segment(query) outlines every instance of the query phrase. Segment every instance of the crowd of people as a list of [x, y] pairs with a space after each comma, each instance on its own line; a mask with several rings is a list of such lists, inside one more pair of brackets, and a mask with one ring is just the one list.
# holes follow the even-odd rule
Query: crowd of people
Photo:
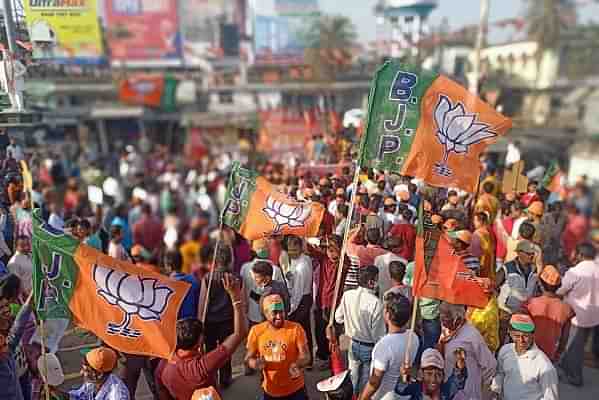
[[[599, 221], [594, 218], [592, 193], [584, 179], [558, 193], [551, 193], [531, 179], [527, 193], [502, 193], [501, 179], [493, 167], [485, 167], [479, 193], [469, 194], [453, 188], [431, 188], [416, 179], [362, 168], [355, 188], [350, 168], [318, 175], [270, 162], [258, 167], [259, 173], [295, 200], [321, 203], [326, 210], [318, 237], [274, 236], [249, 242], [232, 229], [219, 224], [219, 211], [223, 207], [230, 156], [212, 157], [191, 168], [180, 163], [164, 149], [142, 151], [128, 145], [116, 166], [103, 168], [96, 162], [69, 165], [51, 158], [25, 156], [12, 142], [1, 140], [2, 191], [0, 219], [0, 399], [21, 400], [44, 398], [44, 381], [55, 398], [110, 400], [134, 399], [142, 372], [156, 400], [211, 398], [234, 383], [231, 356], [245, 343], [245, 374], [260, 378], [264, 399], [307, 400], [305, 371], [331, 369], [340, 373], [318, 384], [323, 397], [331, 400], [448, 399], [559, 399], [558, 382], [583, 386], [583, 367], [599, 365]], [[42, 364], [30, 305], [32, 288], [31, 209], [40, 208], [48, 224], [111, 256], [191, 284], [180, 309], [175, 356], [170, 361], [118, 352], [104, 345], [85, 354], [81, 369], [85, 383], [74, 391], [62, 392], [61, 365], [51, 349]], [[487, 279], [490, 302], [482, 309], [412, 295], [418, 224], [443, 232], [473, 278]], [[34, 185], [26, 189], [17, 156], [29, 160]], [[338, 371], [340, 349], [347, 350], [346, 371]], [[594, 338], [591, 354], [585, 353], [588, 337]], [[104, 195], [100, 201], [90, 188], [99, 187]], [[355, 211], [350, 214], [352, 196], [355, 200]]]

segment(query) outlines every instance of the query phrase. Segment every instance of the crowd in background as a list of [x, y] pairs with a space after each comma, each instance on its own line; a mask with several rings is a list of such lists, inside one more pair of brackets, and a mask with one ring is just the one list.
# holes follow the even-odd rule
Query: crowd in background
[[[173, 362], [123, 354], [124, 367], [116, 376], [117, 354], [105, 346], [85, 355], [82, 371], [87, 383], [69, 395], [73, 398], [106, 400], [135, 398], [138, 380], [143, 373], [157, 399], [191, 399], [197, 389], [212, 387], [222, 390], [233, 384], [231, 356], [246, 339], [245, 374], [261, 371], [264, 399], [307, 399], [304, 374], [313, 368], [329, 369], [342, 335], [348, 338], [347, 371], [318, 387], [331, 399], [531, 399], [558, 399], [558, 379], [573, 385], [583, 385], [582, 367], [599, 365], [599, 219], [593, 211], [593, 195], [584, 177], [559, 193], [549, 193], [538, 181], [530, 180], [526, 193], [503, 193], [499, 171], [485, 158], [481, 159], [483, 170], [479, 193], [470, 194], [451, 188], [432, 188], [417, 179], [361, 168], [357, 187], [352, 186], [353, 170], [349, 166], [320, 175], [270, 162], [257, 167], [261, 175], [297, 201], [322, 203], [326, 210], [318, 237], [274, 236], [250, 242], [219, 222], [232, 155], [209, 157], [190, 168], [162, 147], [126, 146], [119, 159], [108, 165], [82, 157], [77, 163], [39, 154], [28, 155], [2, 131], [0, 139], [2, 189], [0, 219], [0, 339], [0, 398], [27, 399], [40, 397], [39, 347], [27, 300], [32, 290], [31, 208], [39, 208], [48, 224], [107, 254], [191, 285], [179, 312], [177, 353]], [[418, 224], [442, 230], [474, 279], [487, 279], [490, 302], [483, 310], [421, 297], [414, 309], [412, 289]], [[26, 160], [34, 176], [32, 190], [25, 190], [20, 160]], [[340, 273], [340, 258], [348, 225], [347, 257]], [[356, 207], [348, 224], [350, 200], [355, 194]], [[408, 330], [413, 310], [417, 311], [415, 331]], [[585, 353], [588, 337], [594, 338], [591, 355]], [[340, 289], [334, 290], [339, 272], [343, 281]], [[53, 388], [56, 397], [68, 395]]]

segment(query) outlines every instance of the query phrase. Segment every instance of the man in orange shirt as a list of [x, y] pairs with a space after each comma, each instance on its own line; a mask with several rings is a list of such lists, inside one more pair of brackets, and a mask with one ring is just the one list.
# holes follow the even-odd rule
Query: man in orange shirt
[[556, 293], [561, 284], [561, 277], [557, 268], [551, 265], [546, 265], [539, 277], [543, 290], [542, 296], [531, 298], [524, 307], [531, 316], [536, 326], [535, 335], [535, 341], [538, 346], [549, 358], [552, 362], [557, 362], [565, 349], [569, 335], [571, 319], [575, 315], [573, 310], [570, 306], [560, 299]]
[[285, 319], [285, 306], [280, 295], [276, 294], [268, 294], [261, 299], [261, 308], [266, 321], [251, 328], [247, 341], [247, 349], [246, 362], [251, 369], [263, 371], [263, 380], [264, 400], [308, 400], [305, 388], [304, 369], [312, 361], [305, 331], [301, 325]]

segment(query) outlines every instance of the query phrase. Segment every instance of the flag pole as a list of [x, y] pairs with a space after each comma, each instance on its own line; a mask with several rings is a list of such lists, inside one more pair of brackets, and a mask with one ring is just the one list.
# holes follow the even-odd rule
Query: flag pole
[[346, 222], [342, 246], [339, 261], [339, 265], [336, 278], [334, 294], [328, 325], [330, 328], [334, 323], [334, 316], [338, 298], [341, 287], [341, 280], [343, 276], [343, 270], [350, 228], [354, 210], [360, 171], [360, 163], [357, 163], [352, 185], [352, 192], [350, 200], [350, 205]]
[[[418, 307], [419, 297], [413, 297], [412, 312], [410, 323], [410, 327], [409, 330], [413, 332], [415, 331], [416, 315], [417, 315]], [[410, 352], [412, 344], [412, 334], [408, 333], [405, 355], [404, 364], [406, 367], [410, 366]]]
[[48, 375], [48, 370], [46, 352], [46, 348], [45, 327], [44, 320], [40, 318], [39, 323], [41, 343], [41, 355], [43, 358], [43, 372], [42, 376], [44, 377], [43, 382], [44, 380], [44, 391], [46, 400], [50, 400], [50, 393], [48, 381], [47, 379]]
[[223, 219], [221, 216], [221, 220], [219, 226], [219, 233], [217, 241], [215, 247], [212, 260], [211, 265], [207, 287], [206, 294], [202, 308], [201, 321], [203, 325], [205, 322], [209, 300], [210, 293], [214, 275], [214, 271], [216, 264], [216, 259], [219, 249], [222, 238], [223, 226]]

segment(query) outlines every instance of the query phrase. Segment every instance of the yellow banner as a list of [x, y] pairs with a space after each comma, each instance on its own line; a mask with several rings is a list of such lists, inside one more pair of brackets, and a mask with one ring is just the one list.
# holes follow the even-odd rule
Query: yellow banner
[[103, 49], [97, 13], [97, 0], [23, 0], [27, 23], [33, 48], [33, 57], [37, 59], [48, 59], [70, 63], [98, 63], [103, 56]]

